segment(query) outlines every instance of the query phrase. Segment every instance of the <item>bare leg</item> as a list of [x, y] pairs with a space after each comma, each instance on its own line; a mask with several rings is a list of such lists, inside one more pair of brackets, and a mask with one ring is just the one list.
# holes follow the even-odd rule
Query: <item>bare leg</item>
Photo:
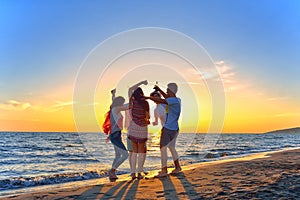
[[175, 168], [172, 172], [172, 174], [177, 174], [182, 170], [179, 162], [179, 157], [177, 152], [175, 148], [176, 141], [178, 134], [178, 132], [176, 136], [171, 142], [170, 142], [168, 147], [170, 151], [174, 162]]
[[131, 157], [131, 173], [132, 179], [135, 179], [136, 177], [136, 165], [138, 153], [138, 143], [132, 141], [132, 145], [133, 151]]
[[154, 177], [158, 177], [159, 178], [168, 176], [167, 169], [167, 146], [163, 146], [165, 147], [161, 147], [160, 152], [161, 150], [161, 170], [157, 176]]
[[134, 152], [130, 151], [129, 150], [129, 154], [128, 161], [129, 159], [130, 170], [132, 170], [132, 161], [131, 163], [132, 153]]
[[145, 170], [143, 170], [146, 157], [146, 153], [145, 142], [141, 143], [138, 143], [138, 178], [141, 179], [144, 177], [140, 174]]

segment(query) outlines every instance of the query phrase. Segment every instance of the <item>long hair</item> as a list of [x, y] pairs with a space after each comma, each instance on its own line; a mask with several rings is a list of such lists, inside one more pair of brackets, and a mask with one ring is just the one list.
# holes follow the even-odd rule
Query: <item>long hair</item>
[[133, 93], [132, 95], [134, 98], [138, 103], [139, 104], [146, 110], [148, 110], [148, 105], [149, 105], [147, 101], [145, 100], [143, 91], [139, 86]]

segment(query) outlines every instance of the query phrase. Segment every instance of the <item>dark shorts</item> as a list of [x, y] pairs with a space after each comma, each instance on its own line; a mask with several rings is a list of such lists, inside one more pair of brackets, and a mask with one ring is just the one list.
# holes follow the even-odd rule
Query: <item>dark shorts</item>
[[[131, 152], [133, 151], [132, 142], [127, 136], [127, 149], [130, 153]], [[145, 142], [144, 145], [145, 148], [147, 148], [147, 142]]]
[[[163, 127], [161, 132], [160, 145], [161, 147], [166, 146], [168, 146], [169, 145], [171, 141], [176, 140], [179, 130], [170, 130], [164, 127]], [[175, 144], [174, 141], [173, 143]]]
[[147, 141], [149, 139], [147, 138], [137, 138], [133, 136], [129, 135], [128, 138], [133, 142], [139, 143], [143, 143]]
[[125, 146], [122, 141], [121, 135], [121, 131], [117, 131], [110, 134], [110, 140], [112, 143], [114, 145], [118, 147], [127, 151], [127, 150]]

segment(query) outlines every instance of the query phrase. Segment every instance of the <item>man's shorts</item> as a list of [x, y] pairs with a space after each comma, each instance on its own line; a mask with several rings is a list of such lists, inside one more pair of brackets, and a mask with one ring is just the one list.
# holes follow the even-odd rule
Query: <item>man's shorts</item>
[[175, 141], [172, 140], [175, 140], [176, 140], [179, 130], [170, 130], [164, 127], [163, 126], [161, 133], [162, 131], [161, 135], [160, 144], [161, 147], [167, 146], [169, 145], [171, 141], [174, 141], [171, 143], [175, 145]]

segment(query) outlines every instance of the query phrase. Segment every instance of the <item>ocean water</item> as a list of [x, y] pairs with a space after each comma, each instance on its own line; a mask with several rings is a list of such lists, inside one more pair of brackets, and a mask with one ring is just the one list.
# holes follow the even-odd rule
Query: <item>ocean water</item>
[[[93, 179], [107, 176], [107, 170], [110, 169], [114, 156], [114, 151], [111, 143], [105, 143], [106, 134], [100, 133], [74, 133], [52, 132], [46, 133], [32, 132], [0, 132], [0, 195], [21, 188], [38, 187], [44, 185], [52, 185], [69, 182]], [[204, 162], [235, 157], [240, 157], [260, 152], [265, 152], [300, 147], [300, 134], [293, 134], [287, 133], [278, 134], [274, 133], [262, 134], [201, 134], [181, 133], [178, 137], [176, 146], [180, 156], [180, 160], [183, 165], [199, 162]], [[147, 157], [145, 165], [145, 170], [159, 169], [160, 165], [159, 136], [158, 134], [149, 135]], [[129, 164], [127, 160], [118, 170], [118, 174], [129, 173]], [[126, 134], [123, 134], [124, 143], [126, 144]]]

